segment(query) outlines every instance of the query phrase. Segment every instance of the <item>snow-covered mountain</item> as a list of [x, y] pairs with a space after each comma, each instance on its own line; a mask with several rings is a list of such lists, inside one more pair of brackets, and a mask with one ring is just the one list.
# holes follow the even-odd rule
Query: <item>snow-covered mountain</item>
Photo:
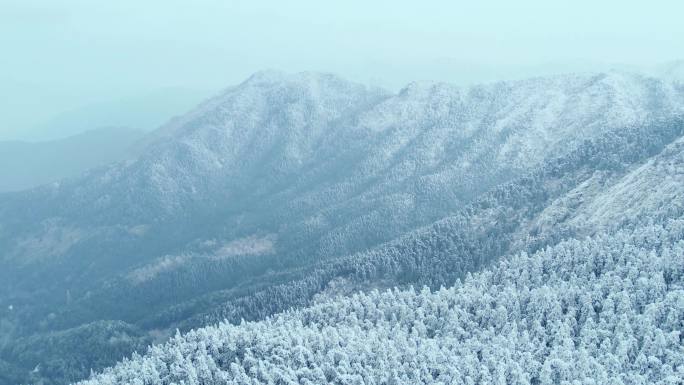
[[[396, 96], [347, 82], [333, 76], [310, 73], [291, 75], [270, 72], [257, 74], [157, 131], [139, 160], [100, 171], [81, 179], [24, 195], [4, 197], [2, 209], [18, 221], [44, 224], [10, 235], [9, 259], [22, 259], [24, 251], [11, 241], [51, 238], [66, 245], [56, 250], [66, 250], [115, 227], [129, 233], [134, 243], [144, 228], [147, 237], [171, 231], [165, 227], [199, 219], [208, 226], [180, 224], [172, 248], [147, 255], [150, 259], [170, 252], [193, 251], [193, 243], [217, 244], [207, 252], [216, 252], [227, 243], [247, 237], [273, 236], [276, 253], [302, 260], [302, 249], [306, 254], [333, 255], [361, 250], [452, 212], [493, 186], [523, 174], [549, 156], [561, 154], [586, 139], [610, 130], [680, 113], [684, 107], [684, 89], [654, 79], [616, 73], [536, 79], [460, 89], [446, 84], [411, 84]], [[56, 221], [80, 236], [59, 235], [45, 220]], [[59, 259], [66, 256], [34, 250], [32, 260]], [[29, 202], [36, 207], [29, 214], [20, 208]], [[368, 234], [366, 224], [376, 224], [377, 233]]]
[[[176, 327], [185, 329], [224, 319], [256, 319], [336, 293], [366, 288], [410, 284], [440, 285], [495, 262], [499, 257], [522, 250], [532, 251], [576, 234], [589, 235], [608, 229], [623, 214], [637, 222], [656, 209], [658, 218], [681, 213], [680, 163], [684, 88], [681, 84], [625, 73], [571, 75], [460, 88], [447, 84], [411, 84], [396, 94], [355, 84], [327, 74], [263, 72], [226, 91], [149, 135], [137, 159], [93, 171], [82, 177], [22, 193], [0, 195], [0, 309], [7, 341], [0, 351], [0, 358], [27, 372], [42, 363], [34, 378], [77, 379], [90, 369], [73, 364], [77, 359], [68, 354], [28, 350], [75, 339], [131, 341], [131, 350]], [[126, 344], [110, 349], [104, 343], [89, 365], [97, 368], [113, 363]]]

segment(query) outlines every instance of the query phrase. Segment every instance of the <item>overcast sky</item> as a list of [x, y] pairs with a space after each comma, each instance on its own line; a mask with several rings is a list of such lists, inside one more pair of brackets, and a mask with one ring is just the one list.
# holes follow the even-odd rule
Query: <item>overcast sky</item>
[[351, 79], [395, 89], [412, 80], [445, 80], [463, 84], [554, 71], [601, 69], [620, 64], [643, 66], [680, 59], [684, 52], [684, 8], [681, 1], [580, 0], [454, 1], [330, 1], [128, 0], [106, 1], [84, 0], [0, 0], [0, 139], [27, 137], [51, 124], [79, 125], [127, 124], [149, 127], [161, 123], [173, 109], [181, 111], [214, 92], [242, 80], [259, 69], [308, 70], [334, 72]]

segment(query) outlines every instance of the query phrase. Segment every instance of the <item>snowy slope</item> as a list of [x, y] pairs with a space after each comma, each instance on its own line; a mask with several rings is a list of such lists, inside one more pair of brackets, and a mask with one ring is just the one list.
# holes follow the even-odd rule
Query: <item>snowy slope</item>
[[[681, 167], [681, 143], [684, 132], [684, 121], [676, 120], [622, 129], [588, 141], [566, 155], [549, 160], [528, 174], [501, 185], [482, 195], [457, 213], [367, 251], [322, 262], [289, 275], [289, 283], [277, 282], [256, 292], [213, 294], [209, 297], [177, 306], [172, 310], [155, 315], [156, 322], [180, 319], [177, 315], [192, 309], [193, 317], [177, 325], [183, 330], [227, 319], [236, 323], [241, 319], [255, 319], [292, 306], [301, 306], [320, 294], [345, 294], [361, 289], [390, 287], [399, 284], [429, 285], [434, 288], [449, 284], [469, 272], [487, 265], [504, 255], [523, 250], [533, 252], [563, 239], [591, 235], [601, 230], [635, 226], [664, 218], [681, 216], [681, 199], [682, 185], [670, 180], [679, 176], [673, 171]], [[636, 175], [648, 176], [649, 182], [631, 184], [630, 195], [648, 198], [627, 208], [616, 204], [603, 207], [602, 201], [611, 201], [602, 192], [634, 180]], [[610, 225], [587, 219], [588, 214], [613, 219]], [[653, 164], [668, 164], [651, 173]]]
[[667, 146], [657, 155], [630, 168], [627, 173], [618, 175], [602, 172], [596, 172], [573, 189], [549, 204], [523, 231], [548, 232], [560, 232], [590, 235], [594, 232], [604, 230], [615, 230], [638, 222], [658, 220], [664, 218], [675, 217], [684, 213], [684, 138], [679, 138]]

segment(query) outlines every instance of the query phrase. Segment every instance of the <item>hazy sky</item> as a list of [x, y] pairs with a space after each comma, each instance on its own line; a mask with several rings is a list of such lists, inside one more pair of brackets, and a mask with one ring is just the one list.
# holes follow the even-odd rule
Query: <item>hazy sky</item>
[[679, 59], [684, 54], [684, 7], [681, 1], [580, 0], [454, 1], [330, 1], [128, 0], [106, 1], [84, 0], [0, 0], [0, 139], [32, 136], [50, 129], [50, 125], [83, 127], [113, 124], [155, 126], [170, 113], [180, 113], [203, 97], [242, 80], [257, 70], [269, 68], [290, 71], [313, 70], [335, 72], [354, 80], [397, 88], [411, 80], [434, 79], [465, 83], [520, 76], [529, 73], [606, 67], [614, 64], [647, 65]]

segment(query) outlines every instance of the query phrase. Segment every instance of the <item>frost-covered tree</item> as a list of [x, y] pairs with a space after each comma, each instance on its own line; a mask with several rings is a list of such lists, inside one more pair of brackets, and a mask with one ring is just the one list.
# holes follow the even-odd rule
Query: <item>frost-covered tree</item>
[[664, 223], [600, 234], [581, 240], [568, 240], [531, 254], [517, 253], [449, 288], [360, 293], [284, 313], [259, 322], [225, 323], [187, 333], [92, 377], [82, 385], [133, 383], [138, 380], [145, 384], [195, 383], [316, 384], [412, 384], [419, 383], [522, 384], [603, 383], [616, 384], [674, 384], [684, 382], [684, 253], [683, 220], [671, 220]]

